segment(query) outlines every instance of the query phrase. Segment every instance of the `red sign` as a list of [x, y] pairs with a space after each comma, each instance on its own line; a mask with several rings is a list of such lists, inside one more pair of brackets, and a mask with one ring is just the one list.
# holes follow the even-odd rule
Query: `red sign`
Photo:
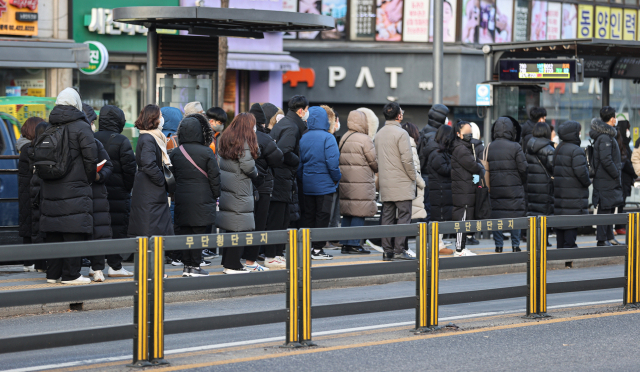
[[7, 9], [7, 8], [5, 0], [0, 0], [0, 16], [2, 16], [5, 11], [6, 13]]
[[25, 8], [27, 8], [33, 11], [37, 9], [38, 1], [39, 0], [10, 0], [10, 4], [20, 9]]
[[298, 83], [305, 82], [308, 88], [313, 88], [315, 81], [315, 71], [311, 68], [304, 68], [300, 67], [299, 71], [288, 71], [283, 74], [283, 84], [290, 82], [290, 86], [293, 88], [297, 87]]

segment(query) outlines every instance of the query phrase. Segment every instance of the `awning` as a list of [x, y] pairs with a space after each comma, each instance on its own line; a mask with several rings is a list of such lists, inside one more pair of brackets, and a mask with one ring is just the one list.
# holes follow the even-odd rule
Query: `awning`
[[0, 40], [0, 67], [31, 68], [75, 68], [88, 67], [89, 59], [89, 48], [87, 44], [70, 42], [50, 41], [36, 41], [6, 40]]
[[261, 71], [299, 71], [299, 60], [287, 54], [259, 54], [239, 53], [229, 52], [227, 59], [227, 68], [230, 69], [242, 70]]

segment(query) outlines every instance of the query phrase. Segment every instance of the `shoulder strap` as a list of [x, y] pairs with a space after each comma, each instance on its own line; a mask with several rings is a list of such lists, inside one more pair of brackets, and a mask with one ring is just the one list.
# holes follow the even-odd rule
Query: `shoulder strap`
[[186, 151], [182, 145], [181, 145], [178, 147], [182, 153], [191, 164], [197, 169], [206, 177], [208, 178], [208, 177], [207, 173], [198, 166]]
[[339, 148], [339, 152], [341, 152], [341, 150], [344, 145], [347, 141], [350, 136], [356, 133], [355, 131], [353, 132], [347, 136], [340, 146]]
[[540, 165], [547, 176], [548, 178], [553, 179], [555, 178], [551, 176], [550, 176], [544, 165], [543, 165], [541, 161], [537, 155], [536, 153], [535, 155], [534, 155], [536, 159]]
[[109, 139], [106, 144], [105, 146], [105, 150], [106, 148], [108, 152], [108, 149], [112, 140], [114, 139], [112, 138], [115, 138], [117, 134], [115, 133], [114, 133], [110, 135]]

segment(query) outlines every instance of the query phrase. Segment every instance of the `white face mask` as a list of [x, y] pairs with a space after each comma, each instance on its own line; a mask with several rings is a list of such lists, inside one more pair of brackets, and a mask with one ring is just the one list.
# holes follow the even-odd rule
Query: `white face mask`
[[304, 121], [307, 121], [309, 117], [309, 111], [307, 110], [301, 119]]
[[630, 138], [630, 132], [628, 129], [626, 132], [626, 137], [629, 138]]
[[254, 132], [258, 131], [257, 130], [257, 126], [255, 124], [253, 128]]
[[444, 125], [448, 125], [449, 121], [448, 117], [445, 117]]
[[556, 136], [551, 140], [555, 143], [558, 144], [560, 143], [559, 138], [560, 137]]
[[338, 132], [339, 131], [341, 127], [340, 122], [341, 121], [337, 120], [336, 130], [334, 131]]
[[93, 132], [96, 132], [96, 127], [94, 123], [91, 123], [91, 128]]
[[163, 127], [165, 122], [163, 117], [161, 114], [159, 121], [160, 119], [160, 122], [157, 129], [161, 131], [162, 131]]

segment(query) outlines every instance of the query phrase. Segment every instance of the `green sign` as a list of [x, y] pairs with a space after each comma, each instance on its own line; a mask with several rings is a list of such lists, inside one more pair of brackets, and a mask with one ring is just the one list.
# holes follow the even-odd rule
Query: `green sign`
[[73, 23], [73, 38], [76, 42], [95, 41], [102, 43], [109, 52], [145, 53], [147, 44], [146, 27], [114, 22], [111, 12], [112, 8], [135, 6], [179, 6], [179, 0], [83, 0], [81, 1], [73, 1], [72, 17]]
[[89, 66], [86, 68], [80, 68], [80, 71], [88, 75], [93, 75], [98, 74], [104, 71], [108, 64], [109, 57], [108, 52], [106, 48], [102, 43], [94, 41], [85, 41], [84, 43], [89, 46]]

